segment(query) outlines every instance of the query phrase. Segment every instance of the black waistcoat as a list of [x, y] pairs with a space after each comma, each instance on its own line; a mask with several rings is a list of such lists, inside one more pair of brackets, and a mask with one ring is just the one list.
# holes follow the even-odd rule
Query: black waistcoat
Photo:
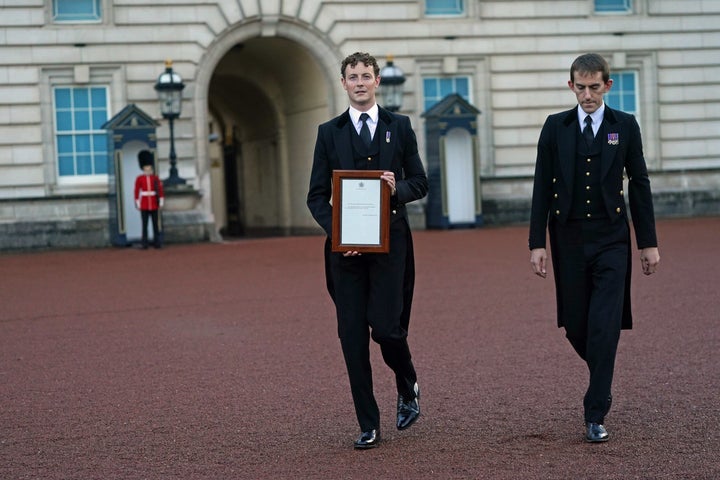
[[602, 150], [602, 136], [604, 129], [602, 125], [594, 139], [592, 144], [588, 146], [585, 140], [581, 135], [577, 135], [575, 174], [572, 203], [569, 218], [573, 220], [582, 219], [594, 219], [607, 217], [601, 190], [601, 171], [600, 158]]
[[351, 128], [351, 141], [352, 143], [355, 168], [359, 170], [379, 170], [379, 146], [380, 146], [377, 133], [373, 138], [369, 147], [365, 145], [359, 135], [354, 128]]

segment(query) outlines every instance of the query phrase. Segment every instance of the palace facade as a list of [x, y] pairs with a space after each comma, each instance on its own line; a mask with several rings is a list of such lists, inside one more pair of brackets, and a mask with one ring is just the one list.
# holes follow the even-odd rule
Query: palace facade
[[[340, 82], [340, 61], [349, 53], [368, 50], [384, 66], [389, 55], [406, 76], [401, 112], [412, 117], [423, 159], [438, 151], [444, 214], [449, 227], [469, 224], [465, 211], [489, 224], [524, 222], [528, 219], [536, 145], [546, 115], [572, 107], [576, 100], [567, 86], [571, 61], [589, 50], [603, 54], [612, 65], [614, 84], [607, 104], [634, 113], [640, 123], [658, 217], [718, 214], [720, 202], [720, 0], [630, 0], [366, 0], [180, 0], [169, 2], [142, 0], [7, 0], [0, 2], [0, 250], [102, 246], [110, 244], [114, 146], [101, 126], [131, 104], [159, 124], [152, 140], [161, 178], [168, 177], [170, 142], [169, 122], [161, 115], [155, 84], [168, 59], [184, 83], [181, 114], [173, 123], [178, 175], [187, 182], [181, 189], [170, 188], [163, 217], [167, 242], [216, 240], [236, 236], [320, 233], [305, 205], [317, 125], [348, 108]], [[425, 113], [453, 93], [475, 108], [471, 134], [446, 131], [439, 145], [428, 145]], [[422, 202], [411, 215], [414, 229], [427, 226]], [[133, 157], [141, 145], [119, 153]], [[126, 168], [125, 177], [140, 173]]]

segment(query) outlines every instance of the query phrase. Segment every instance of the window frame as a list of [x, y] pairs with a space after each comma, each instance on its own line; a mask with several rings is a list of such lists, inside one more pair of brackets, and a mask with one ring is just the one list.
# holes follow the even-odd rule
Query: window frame
[[58, 12], [59, 8], [58, 3], [64, 0], [51, 0], [49, 7], [49, 15], [51, 23], [60, 25], [67, 24], [99, 24], [103, 23], [106, 9], [106, 0], [86, 0], [92, 3], [93, 9], [97, 11], [95, 17], [81, 18], [77, 18], [70, 17], [66, 18], [62, 18]]
[[[612, 71], [610, 78], [614, 80], [612, 87], [605, 97], [606, 102], [611, 108], [635, 115], [637, 118], [641, 118], [640, 99], [640, 94], [638, 90], [639, 80], [639, 72], [634, 69], [620, 69], [622, 70]], [[623, 97], [627, 95], [623, 80], [626, 75], [632, 75], [632, 94], [634, 103], [633, 108], [628, 108], [624, 102]], [[610, 104], [610, 100], [617, 99], [619, 99], [618, 105]]]
[[[92, 124], [92, 113], [95, 109], [92, 103], [92, 89], [104, 89], [105, 115], [104, 123], [111, 118], [110, 113], [110, 86], [106, 84], [89, 84], [87, 85], [55, 85], [51, 87], [53, 119], [53, 131], [55, 154], [55, 175], [58, 185], [69, 185], [99, 183], [106, 183], [108, 179], [108, 172], [102, 173], [95, 173], [95, 158], [98, 152], [94, 148], [94, 137], [98, 135], [107, 136], [106, 130], [95, 128]], [[72, 104], [68, 109], [60, 109], [69, 111], [72, 123], [72, 128], [65, 130], [60, 130], [58, 122], [59, 110], [57, 92], [62, 88], [70, 91], [71, 102], [74, 102], [75, 90], [87, 90], [90, 102], [87, 108], [79, 108]], [[87, 174], [77, 173], [79, 153], [77, 149], [77, 139], [82, 136], [87, 136], [89, 140], [89, 148], [88, 152], [93, 173]], [[61, 150], [60, 141], [65, 135], [72, 139], [73, 146], [72, 155], [75, 173], [68, 175], [64, 175], [60, 172], [61, 158], [66, 156]], [[80, 110], [87, 110], [89, 114], [89, 124], [87, 129], [76, 128], [75, 123]], [[111, 146], [106, 143], [104, 152], [106, 159], [110, 153]]]
[[429, 18], [451, 18], [464, 17], [468, 16], [468, 2], [465, 0], [454, 0], [459, 7], [457, 13], [433, 13], [429, 12], [429, 8], [428, 3], [431, 0], [423, 0], [422, 5], [423, 3], [423, 16]]
[[[461, 79], [466, 80], [467, 84], [467, 97], [460, 94], [468, 103], [473, 104], [473, 99], [472, 76], [468, 74], [454, 74], [450, 75], [436, 74], [431, 74], [429, 75], [423, 75], [421, 79], [422, 91], [421, 100], [423, 107], [422, 111], [426, 112], [449, 94], [452, 93], [458, 93], [455, 81]], [[453, 91], [439, 96], [435, 102], [431, 105], [427, 106], [426, 81], [429, 80], [436, 80], [438, 83], [444, 80], [452, 80], [455, 84], [453, 87]]]
[[[127, 82], [123, 69], [118, 66], [109, 65], [88, 68], [87, 72], [78, 72], [79, 67], [49, 67], [41, 69], [40, 90], [41, 104], [46, 106], [42, 111], [42, 138], [44, 162], [44, 176], [46, 188], [49, 195], [57, 194], [59, 195], [107, 191], [109, 178], [107, 174], [72, 176], [59, 176], [59, 160], [57, 144], [54, 93], [53, 88], [58, 87], [91, 87], [98, 86], [107, 87], [107, 115], [108, 119], [112, 118], [126, 102], [124, 86]], [[107, 144], [109, 156], [115, 146]]]
[[636, 6], [634, 0], [621, 0], [626, 4], [625, 8], [621, 8], [610, 10], [609, 8], [608, 10], [598, 9], [598, 0], [592, 0], [592, 10], [594, 14], [599, 15], [629, 15], [635, 13]]

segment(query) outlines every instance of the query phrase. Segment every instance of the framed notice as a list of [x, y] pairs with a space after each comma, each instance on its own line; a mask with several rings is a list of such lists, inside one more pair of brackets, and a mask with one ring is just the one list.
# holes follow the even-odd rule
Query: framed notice
[[334, 170], [333, 175], [333, 185], [332, 252], [339, 252], [356, 251], [362, 253], [389, 253], [389, 215], [390, 187], [380, 177], [384, 171], [378, 170]]

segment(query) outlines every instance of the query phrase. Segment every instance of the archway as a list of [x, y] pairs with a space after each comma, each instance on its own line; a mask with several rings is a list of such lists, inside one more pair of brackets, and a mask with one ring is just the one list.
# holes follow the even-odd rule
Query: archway
[[[330, 66], [339, 71], [335, 54], [328, 60], [330, 49], [307, 32], [295, 26], [278, 27], [277, 36], [261, 37], [247, 25], [225, 35], [212, 47], [198, 69], [197, 93], [201, 95], [203, 84], [207, 84], [207, 101], [203, 106], [207, 114], [198, 129], [207, 142], [199, 152], [198, 170], [200, 183], [207, 185], [206, 207], [212, 214], [215, 230], [223, 236], [284, 235], [318, 230], [305, 205], [317, 125], [335, 114], [334, 102], [339, 83], [329, 81], [338, 77], [327, 70]], [[202, 149], [207, 153], [206, 162], [202, 161]]]
[[[219, 136], [222, 144], [222, 167], [212, 185], [214, 217], [225, 221], [218, 226], [222, 235], [279, 235], [291, 233], [298, 224], [293, 220], [302, 216], [300, 182], [294, 186], [292, 180], [306, 176], [311, 158], [307, 143], [313, 136], [319, 119], [327, 116], [327, 101], [323, 78], [316, 64], [304, 48], [288, 39], [275, 38], [254, 38], [236, 45], [223, 56], [214, 72], [209, 85], [208, 108], [215, 113]], [[224, 211], [217, 208], [224, 203]], [[295, 152], [302, 152], [299, 158]]]

